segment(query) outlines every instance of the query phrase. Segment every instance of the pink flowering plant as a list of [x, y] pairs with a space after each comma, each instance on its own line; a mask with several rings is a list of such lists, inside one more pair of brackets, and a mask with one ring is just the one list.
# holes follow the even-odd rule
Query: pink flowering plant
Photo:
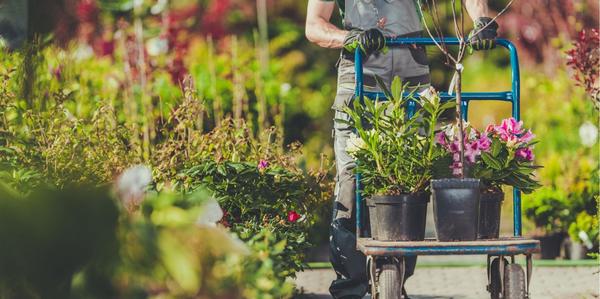
[[534, 164], [533, 147], [535, 143], [533, 133], [528, 129], [523, 128], [523, 123], [512, 118], [502, 120], [500, 125], [490, 124], [484, 132], [480, 132], [465, 122], [464, 129], [464, 147], [465, 167], [461, 164], [458, 133], [458, 128], [455, 124], [446, 126], [436, 134], [435, 141], [446, 153], [445, 159], [439, 159], [443, 163], [450, 164], [451, 176], [461, 177], [464, 168], [466, 176], [477, 178], [481, 180], [484, 191], [500, 191], [502, 184], [518, 188], [525, 193], [530, 193], [540, 186], [535, 177], [534, 172], [539, 167]]

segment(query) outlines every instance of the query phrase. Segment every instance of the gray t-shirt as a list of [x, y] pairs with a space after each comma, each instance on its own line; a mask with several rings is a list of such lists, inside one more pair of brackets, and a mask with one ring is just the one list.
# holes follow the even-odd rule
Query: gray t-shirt
[[388, 36], [397, 36], [421, 31], [422, 29], [420, 12], [418, 8], [417, 0], [320, 0], [326, 2], [335, 2], [340, 10], [340, 13], [344, 21], [343, 25], [345, 29], [359, 28], [360, 29], [368, 29], [378, 27]]

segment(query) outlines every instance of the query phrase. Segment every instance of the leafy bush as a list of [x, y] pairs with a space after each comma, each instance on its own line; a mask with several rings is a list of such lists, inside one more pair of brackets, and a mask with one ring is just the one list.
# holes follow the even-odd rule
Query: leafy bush
[[543, 187], [534, 193], [524, 197], [523, 204], [523, 211], [526, 217], [530, 219], [535, 223], [536, 227], [542, 230], [542, 233], [548, 234], [554, 232], [558, 232], [565, 231], [568, 227], [569, 221], [573, 216], [569, 208], [570, 204], [567, 194], [560, 190], [549, 187]]
[[269, 232], [270, 238], [282, 243], [282, 249], [273, 263], [278, 272], [277, 276], [281, 278], [292, 275], [297, 271], [302, 269], [304, 252], [312, 245], [307, 241], [307, 231], [314, 221], [311, 213], [312, 207], [316, 206], [321, 197], [318, 182], [309, 176], [299, 173], [295, 173], [278, 165], [271, 165], [263, 159], [260, 163], [237, 162], [223, 161], [225, 162], [207, 161], [183, 171], [180, 176], [182, 189], [192, 191], [198, 188], [207, 188], [214, 192], [225, 214], [222, 222], [240, 235], [242, 240], [252, 240], [266, 228]]
[[[418, 99], [414, 96], [403, 97], [404, 87], [397, 76], [391, 86], [392, 91], [386, 91], [388, 100], [384, 101], [364, 99], [364, 104], [359, 101], [354, 101], [354, 109], [347, 108], [345, 112], [350, 116], [349, 124], [356, 129], [356, 135], [352, 135], [345, 150], [358, 161], [355, 171], [361, 173], [361, 179], [364, 184], [364, 193], [369, 195], [378, 194], [395, 195], [403, 193], [413, 193], [425, 191], [428, 186], [431, 175], [432, 162], [440, 155], [439, 151], [435, 151], [434, 134], [440, 115], [446, 110], [454, 106], [452, 102], [442, 104], [437, 94], [432, 94], [429, 99]], [[410, 119], [408, 115], [407, 106], [408, 101], [416, 101], [421, 106]]]
[[575, 219], [575, 222], [571, 223], [568, 228], [568, 232], [571, 239], [577, 242], [585, 245], [588, 249], [592, 249], [596, 245], [598, 244], [599, 232], [598, 227], [598, 220], [596, 215], [589, 215], [585, 211], [578, 214]]

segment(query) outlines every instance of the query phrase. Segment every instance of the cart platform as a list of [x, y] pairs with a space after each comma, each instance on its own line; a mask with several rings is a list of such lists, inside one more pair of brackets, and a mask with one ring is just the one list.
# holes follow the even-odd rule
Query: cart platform
[[540, 252], [540, 242], [537, 240], [522, 238], [506, 237], [504, 238], [486, 240], [451, 242], [441, 242], [434, 239], [426, 239], [423, 241], [380, 241], [369, 238], [359, 238], [357, 242], [357, 248], [366, 255], [381, 256], [405, 256], [428, 255], [454, 255], [458, 254], [462, 255], [467, 254], [505, 255], [528, 254], [536, 253]]

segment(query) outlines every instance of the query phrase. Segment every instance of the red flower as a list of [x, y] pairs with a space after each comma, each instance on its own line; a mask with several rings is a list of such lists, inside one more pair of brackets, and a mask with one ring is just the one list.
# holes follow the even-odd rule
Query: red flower
[[293, 222], [291, 223], [298, 221], [301, 217], [302, 216], [294, 211], [289, 211], [287, 217], [289, 222]]
[[100, 11], [99, 8], [94, 0], [84, 0], [77, 5], [76, 12], [78, 18], [80, 22], [87, 23], [94, 23], [97, 21], [98, 17]]

